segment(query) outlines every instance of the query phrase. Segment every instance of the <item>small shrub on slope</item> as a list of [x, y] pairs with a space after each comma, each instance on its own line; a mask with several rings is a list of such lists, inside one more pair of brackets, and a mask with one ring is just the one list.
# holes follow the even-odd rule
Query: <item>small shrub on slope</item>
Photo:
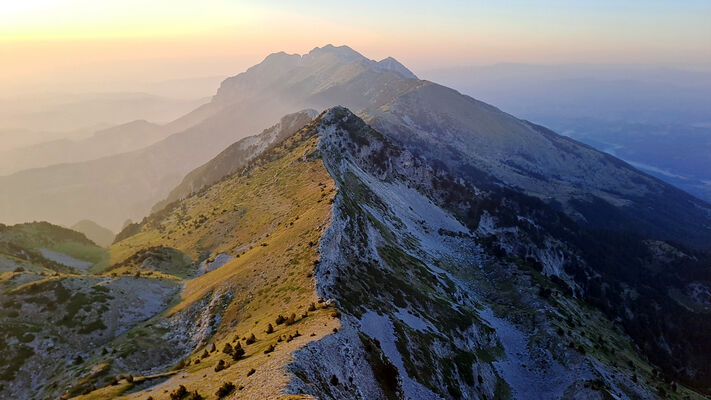
[[233, 351], [233, 348], [230, 343], [226, 343], [222, 350], [223, 353], [230, 355], [232, 355]]
[[245, 351], [241, 346], [240, 342], [237, 342], [237, 343], [233, 350], [232, 356], [235, 361], [240, 359], [245, 353]]
[[251, 344], [255, 343], [256, 339], [255, 335], [253, 334], [252, 334], [245, 340], [246, 344]]
[[215, 394], [219, 399], [221, 399], [225, 397], [231, 393], [235, 390], [235, 386], [233, 383], [229, 382], [225, 382], [217, 391]]

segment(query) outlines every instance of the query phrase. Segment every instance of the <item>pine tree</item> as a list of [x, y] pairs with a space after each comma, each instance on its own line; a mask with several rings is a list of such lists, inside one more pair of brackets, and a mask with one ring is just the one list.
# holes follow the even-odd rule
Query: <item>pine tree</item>
[[256, 338], [254, 334], [251, 334], [246, 340], [246, 344], [253, 344], [256, 340]]
[[267, 328], [266, 331], [267, 334], [270, 334], [274, 332], [274, 329], [271, 323], [269, 323]]
[[182, 360], [182, 358], [174, 368], [174, 370], [180, 370], [184, 368], [185, 368], [185, 360]]
[[180, 385], [177, 389], [170, 394], [170, 399], [173, 400], [180, 400], [184, 398], [188, 393], [186, 388], [182, 385]]
[[216, 373], [226, 368], [226, 364], [225, 364], [224, 360], [219, 360], [217, 365], [216, 365], [214, 369]]
[[235, 390], [235, 386], [233, 383], [229, 382], [225, 382], [217, 391], [216, 393], [215, 393], [218, 398], [221, 399], [227, 396]]
[[198, 391], [195, 391], [191, 393], [187, 399], [188, 400], [204, 400], [204, 397], [199, 394]]
[[240, 359], [245, 354], [245, 350], [244, 350], [241, 345], [239, 341], [234, 347], [233, 351], [232, 356], [235, 361]]
[[230, 355], [233, 353], [233, 348], [230, 343], [226, 343], [222, 350], [223, 353]]

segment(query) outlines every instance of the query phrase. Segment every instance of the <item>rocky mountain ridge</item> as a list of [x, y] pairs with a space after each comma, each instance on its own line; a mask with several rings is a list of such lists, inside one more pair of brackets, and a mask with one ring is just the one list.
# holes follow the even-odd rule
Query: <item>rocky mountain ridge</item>
[[[613, 284], [634, 285], [602, 269], [580, 243], [564, 235], [577, 224], [539, 200], [492, 187], [480, 188], [457, 177], [448, 169], [417, 156], [370, 127], [344, 107], [330, 109], [308, 125], [262, 153], [238, 171], [142, 221], [137, 231], [111, 246], [112, 266], [103, 274], [127, 280], [150, 273], [155, 279], [186, 280], [176, 302], [105, 344], [108, 354], [96, 349], [67, 371], [68, 386], [45, 389], [47, 393], [87, 393], [81, 399], [166, 397], [183, 386], [209, 399], [228, 381], [234, 384], [224, 398], [290, 398], [309, 396], [326, 399], [591, 398], [703, 398], [676, 379], [673, 360], [684, 359], [689, 367], [700, 364], [684, 350], [685, 343], [704, 343], [697, 338], [669, 343], [670, 356], [645, 346], [656, 344], [658, 337], [628, 330], [630, 326], [604, 304], [592, 302], [596, 280], [605, 295], [622, 294], [619, 302], [636, 316], [653, 311], [641, 309]], [[641, 241], [656, 252], [657, 269], [663, 276], [675, 262], [701, 256], [683, 248], [654, 241]], [[609, 241], [576, 228], [572, 233], [601, 246]], [[648, 361], [656, 351], [657, 362], [671, 361], [662, 372]], [[227, 352], [238, 344], [248, 352], [237, 359]], [[648, 295], [643, 282], [625, 291]], [[184, 267], [179, 257], [187, 257], [194, 267]], [[91, 373], [102, 365], [102, 374]], [[245, 340], [255, 334], [256, 343]]]
[[[105, 262], [83, 269], [54, 270], [43, 265], [2, 274], [1, 304], [23, 304], [2, 309], [0, 324], [19, 328], [4, 340], [12, 349], [12, 378], [1, 383], [0, 392], [11, 397], [106, 399], [180, 398], [196, 392], [205, 398], [442, 399], [535, 399], [540, 398], [703, 399], [711, 390], [706, 366], [711, 359], [709, 254], [690, 246], [704, 247], [706, 205], [635, 170], [618, 160], [446, 88], [410, 77], [391, 61], [371, 62], [348, 48], [327, 46], [303, 56], [274, 55], [240, 76], [226, 80], [211, 106], [232, 112], [253, 96], [269, 105], [321, 104], [340, 99], [359, 108], [330, 107], [316, 118], [309, 112], [291, 114], [261, 134], [235, 143], [187, 176], [171, 197], [140, 222], [125, 228], [107, 252]], [[28, 371], [45, 362], [62, 366], [55, 375], [28, 379]], [[51, 345], [58, 336], [101, 344], [93, 347]], [[117, 300], [152, 304], [134, 309]], [[51, 303], [62, 306], [48, 318]]]

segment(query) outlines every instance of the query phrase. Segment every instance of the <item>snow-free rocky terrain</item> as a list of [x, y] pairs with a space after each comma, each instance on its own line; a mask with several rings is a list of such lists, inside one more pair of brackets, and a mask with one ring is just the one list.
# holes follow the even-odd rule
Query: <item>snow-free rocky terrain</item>
[[[234, 138], [234, 144], [193, 171], [140, 222], [126, 226], [106, 251], [79, 234], [48, 224], [17, 225], [0, 229], [0, 325], [4, 350], [0, 367], [0, 398], [159, 399], [201, 398], [268, 399], [704, 399], [711, 391], [711, 278], [709, 274], [709, 205], [641, 173], [618, 160], [433, 83], [421, 81], [393, 59], [371, 62], [349, 48], [328, 46], [303, 56], [275, 54], [243, 74], [225, 81], [210, 107], [236, 107], [252, 95], [290, 108], [278, 124], [251, 138]], [[311, 111], [287, 113], [306, 108], [327, 109], [317, 116]], [[348, 106], [330, 107], [337, 98]]]

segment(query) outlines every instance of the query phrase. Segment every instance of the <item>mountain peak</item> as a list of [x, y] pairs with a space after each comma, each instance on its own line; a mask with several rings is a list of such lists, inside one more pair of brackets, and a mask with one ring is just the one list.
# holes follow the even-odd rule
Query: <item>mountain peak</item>
[[334, 121], [337, 116], [344, 116], [342, 115], [349, 116], [354, 114], [346, 107], [342, 105], [337, 105], [332, 107], [331, 107], [324, 111], [324, 115], [323, 119], [328, 122]]
[[345, 45], [339, 46], [335, 46], [331, 44], [328, 44], [322, 47], [316, 47], [309, 52], [306, 56], [318, 57], [324, 55], [331, 55], [336, 57], [346, 62], [350, 62], [362, 60], [368, 60], [363, 55], [349, 47]]
[[317, 118], [320, 122], [321, 127], [334, 126], [338, 128], [347, 128], [346, 130], [353, 132], [362, 130], [362, 129], [367, 127], [366, 123], [348, 108], [341, 105], [330, 107], [330, 108], [324, 111], [321, 118]]
[[283, 51], [273, 53], [269, 54], [261, 63], [247, 69], [250, 70], [260, 66], [264, 67], [273, 66], [278, 66], [295, 65], [299, 63], [301, 59], [301, 55], [295, 54], [289, 54]]
[[376, 63], [382, 69], [390, 71], [395, 72], [407, 79], [420, 79], [401, 63], [394, 58], [390, 56]]
[[417, 76], [408, 69], [401, 63], [394, 58], [390, 56], [380, 61], [371, 60], [364, 56], [360, 53], [345, 45], [339, 46], [328, 44], [322, 47], [317, 47], [302, 57], [319, 57], [323, 55], [331, 55], [346, 63], [361, 61], [367, 62], [370, 66], [382, 71], [387, 71], [394, 72], [406, 79], [418, 79]]
[[[260, 63], [249, 68], [244, 72], [223, 81], [214, 99], [218, 103], [222, 106], [240, 99], [258, 97], [283, 101], [283, 96], [272, 93], [274, 83], [279, 82], [281, 87], [290, 86], [295, 89], [294, 94], [316, 101], [284, 108], [282, 115], [304, 106], [321, 110], [338, 102], [327, 100], [321, 97], [331, 95], [322, 91], [332, 86], [349, 82], [356, 86], [358, 81], [366, 85], [371, 85], [372, 73], [382, 76], [388, 75], [386, 79], [392, 82], [404, 79], [418, 79], [413, 73], [391, 56], [380, 61], [369, 59], [346, 45], [338, 46], [328, 44], [322, 47], [316, 47], [304, 55], [279, 52], [270, 54]], [[360, 109], [362, 105], [347, 104], [354, 109]], [[400, 82], [400, 88], [414, 83]]]

